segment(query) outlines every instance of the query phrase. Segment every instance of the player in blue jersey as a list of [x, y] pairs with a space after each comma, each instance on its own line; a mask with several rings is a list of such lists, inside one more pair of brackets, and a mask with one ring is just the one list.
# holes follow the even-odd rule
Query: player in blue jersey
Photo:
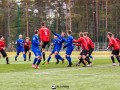
[[21, 51], [23, 54], [24, 61], [26, 61], [26, 57], [24, 49], [24, 40], [22, 39], [22, 35], [20, 33], [19, 38], [20, 39], [17, 39], [15, 44], [17, 45], [17, 55], [15, 57], [15, 61], [17, 61], [17, 57], [18, 57]]
[[62, 45], [65, 41], [66, 43], [66, 39], [64, 38], [65, 34], [65, 32], [62, 32], [60, 36], [60, 34], [56, 34], [56, 33], [52, 31], [52, 32], [56, 37], [57, 35], [57, 39], [55, 53], [54, 52], [55, 56], [55, 57], [57, 60], [56, 64], [58, 64], [60, 59], [61, 61], [62, 59], [62, 63], [64, 63], [64, 58], [63, 58], [59, 55], [60, 49], [61, 51]]
[[51, 57], [55, 52], [56, 48], [57, 38], [58, 37], [54, 35], [54, 38], [51, 45], [53, 46], [53, 49], [49, 55], [48, 59], [47, 60], [46, 64], [49, 64]]
[[[65, 56], [69, 63], [68, 67], [71, 67], [72, 66], [71, 55], [74, 48], [74, 45], [73, 45], [73, 36], [71, 35], [72, 31], [69, 30], [69, 31], [67, 31], [67, 35], [68, 35], [67, 42], [66, 45], [63, 47], [64, 50], [66, 48], [66, 55]], [[67, 48], [66, 47], [67, 47]]]
[[38, 30], [35, 30], [34, 32], [35, 34], [32, 38], [32, 52], [34, 53], [35, 57], [34, 61], [33, 62], [32, 67], [38, 69], [39, 68], [39, 64], [40, 64], [42, 58], [42, 54], [40, 48], [39, 49], [40, 43], [38, 36]]

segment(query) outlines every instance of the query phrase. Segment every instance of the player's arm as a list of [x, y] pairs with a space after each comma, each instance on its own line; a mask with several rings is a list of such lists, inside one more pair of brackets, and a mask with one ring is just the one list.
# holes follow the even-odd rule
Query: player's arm
[[75, 40], [74, 38], [73, 42], [76, 43], [80, 43], [81, 41], [80, 37], [79, 39]]
[[41, 29], [40, 28], [39, 33], [41, 41], [43, 40], [43, 30]]
[[53, 34], [58, 37], [60, 35], [58, 34], [53, 31], [52, 32]]

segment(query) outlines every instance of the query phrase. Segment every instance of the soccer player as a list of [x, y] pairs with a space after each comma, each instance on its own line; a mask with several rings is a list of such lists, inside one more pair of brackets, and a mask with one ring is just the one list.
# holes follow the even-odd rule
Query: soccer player
[[65, 34], [65, 32], [61, 32], [61, 35], [56, 33], [52, 31], [52, 32], [56, 37], [57, 35], [57, 40], [55, 52], [54, 54], [57, 61], [56, 64], [58, 64], [60, 59], [61, 61], [62, 59], [62, 63], [64, 63], [64, 58], [63, 58], [59, 55], [60, 49], [61, 51], [62, 45], [65, 41], [66, 43], [66, 39], [64, 38]]
[[46, 64], [49, 64], [51, 57], [54, 53], [56, 48], [57, 38], [58, 37], [54, 35], [54, 38], [51, 45], [53, 46], [53, 49], [49, 55], [48, 59], [47, 60]]
[[44, 23], [43, 24], [42, 22], [41, 27], [39, 30], [40, 39], [42, 44], [42, 49], [43, 61], [44, 59], [43, 66], [45, 63], [45, 49], [46, 45], [50, 42], [50, 32], [48, 28], [46, 27]]
[[79, 60], [78, 65], [82, 62], [84, 65], [85, 67], [86, 65], [87, 64], [83, 61], [87, 61], [88, 63], [87, 67], [88, 66], [91, 66], [91, 63], [88, 56], [87, 55], [89, 50], [88, 47], [87, 43], [84, 37], [84, 35], [81, 31], [79, 34], [79, 39], [77, 40], [73, 40], [74, 43], [78, 43], [81, 44], [82, 50], [79, 57], [80, 62]]
[[109, 40], [109, 44], [107, 48], [108, 50], [111, 46], [113, 50], [112, 49], [111, 58], [113, 64], [111, 65], [116, 66], [116, 64], [114, 58], [115, 56], [119, 63], [119, 67], [120, 65], [119, 52], [119, 48], [120, 48], [115, 38], [114, 39], [114, 35], [110, 32], [107, 33], [107, 37]]
[[84, 36], [88, 46], [89, 50], [89, 57], [93, 59], [92, 60], [94, 59], [91, 55], [94, 49], [94, 45], [93, 41], [89, 38], [89, 33], [88, 32], [84, 32]]
[[26, 61], [26, 56], [24, 48], [24, 40], [22, 39], [22, 35], [20, 33], [19, 38], [20, 39], [17, 39], [15, 44], [17, 44], [17, 55], [15, 57], [15, 61], [17, 61], [17, 57], [18, 57], [20, 52], [24, 53], [23, 54], [24, 61]]
[[71, 67], [72, 66], [71, 55], [72, 52], [74, 48], [73, 41], [73, 36], [71, 35], [72, 31], [68, 30], [70, 31], [67, 31], [67, 33], [68, 37], [67, 42], [65, 46], [62, 48], [66, 48], [67, 47], [66, 51], [66, 55], [65, 56], [69, 63], [68, 67]]
[[0, 51], [3, 57], [6, 58], [6, 63], [9, 64], [9, 59], [5, 50], [5, 44], [4, 37], [2, 36], [0, 36]]
[[35, 57], [34, 61], [33, 62], [32, 67], [38, 69], [39, 67], [40, 61], [41, 63], [42, 55], [40, 48], [39, 50], [40, 42], [38, 36], [38, 30], [35, 30], [34, 33], [35, 34], [32, 38], [32, 52], [34, 53]]
[[30, 52], [31, 40], [30, 42], [29, 37], [26, 37], [26, 39], [24, 45], [25, 53], [26, 55], [28, 51], [29, 55], [29, 61], [32, 61], [30, 60], [31, 56], [31, 50]]

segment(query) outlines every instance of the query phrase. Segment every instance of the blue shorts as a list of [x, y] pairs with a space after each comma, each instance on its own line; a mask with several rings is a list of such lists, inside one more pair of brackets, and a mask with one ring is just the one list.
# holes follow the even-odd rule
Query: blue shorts
[[55, 50], [54, 48], [51, 52], [53, 55], [55, 51]]
[[25, 51], [24, 48], [17, 48], [17, 52], [19, 55], [20, 52], [24, 52]]
[[55, 47], [55, 53], [57, 51], [59, 53], [61, 49], [61, 47], [57, 47], [56, 49]]
[[38, 49], [32, 49], [33, 52], [35, 56], [42, 56], [42, 54], [40, 50]]
[[67, 55], [71, 55], [74, 48], [73, 47], [69, 48], [67, 46], [66, 53]]

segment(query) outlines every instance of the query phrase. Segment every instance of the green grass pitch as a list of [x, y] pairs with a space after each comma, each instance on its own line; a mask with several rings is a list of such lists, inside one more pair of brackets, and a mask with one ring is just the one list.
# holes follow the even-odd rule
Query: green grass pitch
[[61, 61], [57, 66], [55, 63], [55, 59], [53, 58], [51, 59], [51, 63], [48, 65], [40, 65], [40, 69], [35, 69], [31, 68], [31, 65], [34, 57], [32, 55], [32, 61], [28, 61], [24, 62], [22, 56], [18, 57], [18, 61], [16, 62], [14, 61], [14, 57], [12, 56], [10, 56], [10, 65], [6, 65], [5, 63], [5, 59], [1, 58], [0, 61], [0, 90], [51, 90], [52, 85], [54, 85], [56, 86], [56, 90], [120, 90], [120, 67], [118, 66], [112, 66], [110, 58], [106, 57], [96, 57], [95, 61], [94, 62], [93, 61], [94, 65], [93, 67], [82, 67], [82, 64], [80, 67], [76, 67], [74, 63], [78, 62], [77, 57], [72, 57], [73, 63], [74, 64], [73, 67], [65, 67], [67, 66], [67, 62], [66, 60], [64, 64], [61, 64]]

